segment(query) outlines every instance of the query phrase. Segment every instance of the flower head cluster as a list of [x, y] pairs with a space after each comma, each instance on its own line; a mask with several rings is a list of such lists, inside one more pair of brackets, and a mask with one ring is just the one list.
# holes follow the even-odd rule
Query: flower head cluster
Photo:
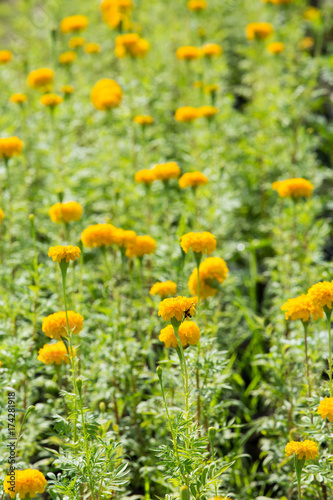
[[289, 442], [286, 446], [285, 451], [288, 457], [294, 453], [297, 456], [299, 460], [306, 459], [314, 459], [319, 456], [318, 447], [314, 441], [306, 440], [299, 442], [293, 441]]
[[19, 156], [22, 151], [23, 147], [23, 143], [18, 137], [14, 136], [13, 137], [5, 138], [0, 138], [0, 158], [6, 158], [6, 159], [10, 158], [14, 156]]
[[44, 92], [48, 92], [52, 89], [54, 78], [54, 73], [52, 69], [46, 68], [41, 68], [36, 70], [31, 71], [28, 76], [28, 84], [31, 88], [35, 88]]
[[64, 85], [61, 87], [61, 91], [66, 95], [64, 96], [68, 96], [74, 93], [75, 90], [73, 86], [69, 85]]
[[212, 118], [219, 112], [219, 109], [217, 107], [210, 105], [206, 105], [198, 108], [198, 111], [199, 117]]
[[155, 176], [156, 181], [157, 180], [166, 181], [172, 179], [178, 178], [180, 176], [181, 172], [181, 171], [177, 163], [173, 162], [167, 162], [169, 163], [157, 164], [156, 164], [152, 170]]
[[322, 418], [324, 421], [327, 417], [331, 423], [332, 421], [333, 423], [333, 397], [327, 397], [325, 398], [320, 403], [317, 412]]
[[129, 33], [127, 34], [119, 35], [116, 39], [115, 55], [119, 58], [123, 58], [129, 56], [136, 58], [144, 57], [148, 53], [150, 46], [149, 42], [145, 39], [140, 37], [137, 33]]
[[82, 242], [85, 247], [95, 248], [96, 247], [109, 246], [117, 243], [117, 228], [111, 224], [97, 224], [89, 226], [82, 232], [81, 237]]
[[1, 50], [0, 53], [0, 64], [5, 64], [11, 61], [13, 56], [12, 55], [11, 51], [7, 50]]
[[[179, 327], [178, 333], [182, 346], [185, 347], [189, 345], [195, 345], [199, 342], [200, 338], [200, 331], [198, 326], [195, 322], [191, 321], [184, 321]], [[176, 348], [178, 345], [177, 339], [175, 335], [173, 325], [169, 325], [162, 329], [159, 336], [159, 340], [165, 343], [165, 347], [168, 348], [172, 347]]]
[[181, 237], [180, 245], [186, 254], [190, 250], [196, 253], [200, 253], [205, 254], [203, 253], [211, 254], [216, 248], [216, 241], [215, 237], [212, 233], [208, 232], [204, 232], [200, 233], [191, 232], [186, 234]]
[[311, 287], [308, 291], [308, 295], [310, 299], [315, 307], [323, 308], [326, 307], [330, 309], [332, 308], [333, 296], [333, 281], [330, 282], [324, 281], [316, 284]]
[[156, 244], [155, 240], [151, 237], [147, 235], [143, 236], [137, 236], [133, 244], [128, 245], [126, 252], [126, 256], [129, 258], [138, 257], [142, 257], [147, 254], [151, 254], [155, 252], [156, 248]]
[[269, 44], [268, 43], [267, 49], [270, 53], [275, 54], [275, 55], [280, 54], [285, 50], [285, 46], [283, 42], [273, 42]]
[[[53, 344], [46, 344], [38, 351], [38, 355], [37, 359], [47, 365], [52, 364], [61, 365], [64, 361], [67, 365], [69, 363], [69, 359], [66, 347], [63, 341], [59, 341]], [[73, 356], [75, 357], [77, 352], [73, 348]]]
[[189, 0], [187, 4], [188, 9], [192, 11], [198, 12], [203, 10], [207, 8], [207, 4], [206, 0]]
[[77, 57], [77, 56], [76, 52], [72, 51], [68, 51], [59, 55], [59, 63], [63, 65], [68, 65], [74, 62], [74, 61]]
[[199, 118], [200, 114], [197, 108], [189, 106], [183, 106], [185, 107], [178, 108], [175, 113], [175, 119], [180, 122], [191, 122]]
[[176, 54], [177, 59], [181, 60], [190, 61], [197, 59], [201, 57], [202, 53], [200, 49], [194, 46], [182, 46], [177, 49]]
[[[201, 263], [199, 267], [200, 293], [200, 298], [205, 298], [216, 295], [218, 287], [214, 286], [214, 282], [221, 285], [227, 277], [229, 269], [228, 269], [227, 265], [223, 259], [219, 257], [210, 257]], [[198, 293], [197, 268], [195, 268], [192, 273], [189, 279], [188, 285], [191, 293], [194, 295]]]
[[311, 197], [314, 186], [310, 182], [305, 179], [301, 178], [292, 178], [294, 179], [289, 179], [282, 181], [277, 181], [272, 184], [272, 189], [276, 190], [281, 198], [289, 197], [295, 199], [302, 197]]
[[68, 263], [71, 261], [75, 261], [80, 257], [81, 251], [79, 247], [70, 245], [68, 246], [60, 246], [50, 247], [49, 250], [48, 256], [51, 257], [54, 262], [56, 262], [60, 263], [64, 261]]
[[50, 207], [49, 214], [52, 221], [58, 223], [68, 223], [72, 221], [77, 221], [81, 219], [83, 213], [83, 209], [79, 203], [74, 201], [63, 203], [57, 203]]
[[304, 322], [308, 322], [311, 316], [315, 320], [323, 317], [323, 311], [321, 307], [317, 305], [314, 305], [313, 301], [309, 295], [303, 294], [295, 298], [288, 299], [286, 303], [281, 306], [281, 310], [285, 312], [285, 318], [287, 319], [296, 320], [300, 319]]
[[138, 115], [134, 117], [133, 121], [138, 124], [144, 127], [145, 126], [152, 124], [154, 121], [153, 117], [152, 117], [148, 115]]
[[185, 189], [186, 187], [190, 187], [195, 188], [199, 186], [204, 185], [208, 183], [208, 179], [205, 175], [200, 172], [190, 172], [192, 173], [187, 173], [183, 174], [179, 180], [179, 185], [181, 189]]
[[162, 298], [175, 295], [177, 291], [177, 284], [169, 280], [165, 282], [158, 282], [153, 285], [150, 290], [150, 294], [153, 295], [158, 295]]
[[219, 44], [213, 43], [207, 43], [202, 46], [201, 51], [204, 56], [208, 58], [219, 56], [223, 53], [223, 49], [222, 48]]
[[24, 499], [27, 495], [31, 498], [35, 497], [37, 493], [43, 493], [47, 484], [45, 477], [42, 472], [34, 469], [28, 469], [24, 470], [14, 470], [15, 478], [12, 482], [10, 475], [6, 477], [3, 484], [4, 486], [5, 492], [11, 496], [11, 498], [15, 498], [18, 493], [20, 498], [20, 499]]
[[21, 93], [15, 93], [17, 94], [13, 94], [10, 98], [10, 102], [17, 104], [22, 104], [28, 100], [27, 96], [25, 94]]
[[121, 88], [116, 81], [109, 79], [102, 79], [96, 83], [91, 92], [91, 101], [97, 110], [107, 110], [116, 107], [120, 105], [122, 99], [123, 93]]
[[159, 308], [158, 315], [162, 317], [165, 321], [169, 321], [174, 318], [179, 322], [183, 320], [187, 316], [193, 316], [198, 298], [194, 297], [186, 298], [188, 297], [179, 296], [174, 298], [167, 298], [160, 302]]
[[5, 215], [2, 209], [0, 207], [0, 225], [5, 217]]
[[156, 180], [157, 180], [156, 177], [154, 169], [142, 169], [135, 174], [134, 178], [136, 183], [144, 183], [145, 185], [149, 185]]
[[115, 234], [116, 240], [116, 244], [120, 247], [128, 248], [133, 245], [135, 245], [135, 244], [137, 237], [135, 231], [131, 230], [124, 230], [120, 228], [116, 230], [116, 236]]
[[101, 4], [101, 8], [103, 20], [108, 26], [112, 28], [116, 28], [122, 25], [126, 30], [130, 24], [130, 20], [129, 16], [133, 6], [132, 0], [103, 0]]
[[[59, 340], [63, 337], [67, 337], [67, 328], [66, 311], [60, 311], [43, 318], [42, 329], [46, 336]], [[80, 314], [73, 311], [68, 311], [68, 320], [69, 328], [72, 334], [78, 335], [83, 328], [83, 324], [84, 318]]]
[[84, 47], [84, 51], [88, 54], [92, 54], [101, 52], [101, 48], [100, 44], [93, 42], [88, 42], [90, 43], [86, 43]]
[[82, 15], [76, 15], [72, 16], [69, 16], [63, 19], [60, 24], [60, 30], [64, 33], [78, 32], [82, 31], [88, 27], [89, 21], [87, 17]]
[[83, 47], [85, 43], [85, 39], [83, 37], [79, 36], [74, 36], [76, 37], [72, 37], [68, 42], [68, 44], [69, 48], [74, 49], [78, 48]]
[[265, 3], [270, 3], [276, 5], [278, 5], [289, 4], [293, 2], [293, 0], [261, 0]]
[[256, 23], [251, 23], [247, 25], [246, 30], [246, 36], [248, 40], [263, 40], [271, 36], [274, 31], [274, 30], [273, 26], [269, 23], [265, 22], [254, 22]]
[[52, 109], [53, 109], [63, 102], [63, 98], [62, 97], [58, 95], [53, 93], [48, 93], [50, 94], [44, 94], [40, 99], [41, 104]]

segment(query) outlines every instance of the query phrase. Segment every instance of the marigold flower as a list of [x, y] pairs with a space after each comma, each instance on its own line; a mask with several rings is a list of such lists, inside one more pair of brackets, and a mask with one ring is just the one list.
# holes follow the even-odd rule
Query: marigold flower
[[10, 102], [18, 104], [22, 104], [28, 100], [27, 96], [25, 94], [21, 93], [16, 93], [11, 96], [9, 100], [10, 100]]
[[289, 179], [282, 181], [277, 181], [272, 184], [272, 188], [278, 192], [279, 196], [283, 198], [290, 197], [295, 199], [301, 197], [311, 197], [314, 186], [310, 182], [305, 179], [301, 178], [292, 178], [294, 179]]
[[96, 224], [88, 227], [82, 232], [81, 237], [82, 242], [85, 247], [95, 248], [96, 247], [109, 246], [115, 244], [117, 241], [117, 228], [110, 224]]
[[136, 33], [130, 33], [117, 36], [116, 41], [115, 53], [117, 57], [121, 58], [128, 55], [134, 57], [144, 57], [147, 53], [149, 51], [150, 45], [148, 41], [142, 38]]
[[211, 118], [215, 116], [219, 111], [219, 109], [214, 106], [210, 105], [206, 105], [204, 106], [200, 106], [202, 107], [198, 108], [198, 114], [202, 117]]
[[0, 53], [0, 64], [4, 64], [10, 62], [12, 59], [12, 53], [8, 50], [1, 50]]
[[86, 43], [84, 47], [84, 51], [88, 54], [99, 53], [101, 52], [101, 48], [100, 44], [92, 42], [88, 43]]
[[[214, 281], [218, 282], [220, 285], [226, 280], [229, 270], [226, 263], [222, 258], [218, 257], [210, 257], [201, 263], [199, 267], [200, 293], [200, 298], [205, 298], [216, 295], [217, 289], [214, 285]], [[194, 295], [198, 294], [197, 268], [195, 268], [190, 276], [188, 284], [190, 292]]]
[[247, 25], [246, 30], [246, 35], [248, 39], [249, 40], [253, 40], [257, 39], [259, 40], [263, 40], [271, 36], [274, 31], [274, 30], [273, 26], [269, 23], [265, 22], [258, 22], [256, 23], [251, 23]]
[[[66, 347], [63, 341], [60, 341], [54, 344], [46, 344], [38, 351], [38, 355], [37, 359], [47, 365], [52, 364], [61, 365], [63, 361], [67, 364], [69, 363], [69, 359]], [[73, 356], [76, 357], [76, 351], [77, 350], [73, 349]]]
[[0, 225], [5, 217], [5, 215], [2, 209], [0, 207]]
[[76, 37], [72, 37], [68, 42], [68, 44], [69, 48], [73, 49], [82, 47], [85, 43], [85, 39], [82, 37], [78, 36]]
[[54, 73], [52, 69], [46, 68], [40, 68], [29, 73], [27, 82], [30, 87], [38, 89], [45, 92], [49, 91], [52, 89], [54, 77]]
[[[200, 338], [200, 331], [198, 326], [195, 322], [191, 321], [184, 321], [179, 327], [178, 333], [182, 346], [186, 348], [189, 344], [191, 345], [195, 345], [199, 342]], [[175, 348], [179, 346], [175, 335], [173, 325], [169, 325], [161, 330], [159, 337], [160, 341], [165, 343], [165, 347], [168, 348], [171, 346]]]
[[175, 115], [175, 119], [180, 122], [191, 122], [195, 120], [200, 117], [200, 115], [198, 109], [194, 107], [186, 106], [177, 109]]
[[83, 209], [79, 203], [74, 201], [63, 203], [57, 203], [51, 206], [49, 212], [50, 217], [53, 222], [60, 223], [68, 223], [72, 221], [77, 221], [81, 219], [83, 213]]
[[304, 37], [299, 43], [299, 45], [298, 45], [300, 49], [305, 50], [311, 49], [314, 45], [315, 41], [314, 42], [314, 38], [310, 37]]
[[64, 85], [61, 87], [61, 91], [66, 95], [70, 95], [73, 94], [75, 90], [73, 86], [69, 85]]
[[135, 244], [137, 236], [134, 230], [124, 230], [120, 228], [116, 230], [116, 243], [119, 247], [123, 247], [127, 248]]
[[279, 5], [288, 4], [293, 2], [293, 0], [262, 0], [264, 4], [265, 3], [270, 3], [275, 5]]
[[216, 56], [220, 56], [223, 52], [223, 50], [221, 46], [215, 43], [208, 43], [204, 45], [203, 45], [201, 49], [201, 51], [203, 54], [205, 56], [209, 58]]
[[52, 109], [53, 109], [63, 102], [63, 98], [62, 97], [58, 95], [53, 93], [48, 93], [50, 94], [44, 94], [40, 99], [41, 104]]
[[153, 117], [152, 117], [148, 115], [136, 115], [133, 120], [134, 122], [139, 124], [142, 126], [146, 126], [152, 124], [154, 121]]
[[121, 25], [126, 28], [126, 26], [129, 27], [129, 14], [133, 7], [132, 0], [103, 0], [101, 4], [101, 9], [103, 17], [103, 21], [111, 28], [116, 28]]
[[190, 61], [200, 58], [202, 54], [201, 49], [198, 48], [194, 46], [183, 46], [179, 48], [178, 48], [176, 52], [176, 55], [177, 59], [181, 60]]
[[268, 43], [267, 49], [270, 53], [274, 54], [278, 54], [282, 53], [285, 49], [285, 47], [284, 43], [280, 42], [274, 42], [269, 44]]
[[212, 233], [208, 232], [197, 233], [195, 232], [189, 232], [181, 237], [180, 245], [186, 254], [190, 249], [196, 253], [204, 253], [211, 254], [216, 248], [216, 241], [215, 237]]
[[298, 297], [289, 299], [281, 306], [281, 310], [285, 312], [285, 318], [287, 319], [296, 320], [300, 319], [304, 322], [308, 322], [312, 314], [313, 319], [316, 320], [323, 317], [323, 311], [321, 307], [315, 306], [311, 299], [309, 295], [302, 294]]
[[19, 494], [20, 499], [24, 499], [28, 495], [33, 499], [37, 493], [43, 493], [47, 484], [45, 477], [42, 472], [34, 469], [27, 469], [25, 470], [16, 470], [12, 473], [15, 475], [15, 479], [12, 482], [12, 477], [8, 475], [6, 477], [3, 484], [6, 493], [10, 495], [13, 500], [16, 496], [16, 494]]
[[79, 247], [70, 245], [66, 246], [60, 246], [50, 247], [49, 250], [48, 256], [51, 257], [54, 262], [56, 262], [60, 263], [64, 260], [68, 263], [71, 261], [75, 261], [80, 257], [81, 251]]
[[185, 189], [187, 187], [197, 188], [199, 186], [204, 185], [208, 183], [208, 179], [205, 175], [200, 172], [192, 172], [190, 173], [186, 173], [181, 176], [179, 180], [179, 185], [181, 189]]
[[62, 33], [66, 33], [83, 31], [83, 30], [87, 28], [89, 21], [87, 17], [83, 15], [75, 15], [73, 16], [69, 16], [63, 19], [60, 24], [60, 29]]
[[13, 137], [5, 138], [0, 138], [0, 158], [2, 157], [7, 159], [21, 154], [23, 147], [23, 143], [18, 137], [14, 136]]
[[177, 290], [177, 284], [169, 280], [165, 282], [158, 282], [154, 284], [151, 288], [149, 293], [152, 295], [158, 295], [162, 298], [175, 295]]
[[306, 459], [314, 459], [319, 456], [318, 447], [314, 441], [307, 440], [299, 442], [292, 441], [287, 444], [285, 450], [288, 457], [294, 453], [296, 454], [299, 460]]
[[[42, 326], [42, 330], [47, 337], [58, 339], [56, 340], [61, 340], [61, 337], [67, 337], [67, 328], [66, 311], [60, 311], [43, 318]], [[71, 333], [77, 335], [79, 334], [83, 327], [83, 323], [84, 319], [80, 314], [73, 311], [68, 311], [68, 320], [69, 328]]]
[[91, 92], [91, 101], [97, 110], [107, 110], [116, 107], [120, 105], [122, 99], [123, 93], [121, 88], [116, 81], [109, 79], [102, 79], [96, 83]]
[[206, 0], [189, 0], [187, 4], [187, 6], [189, 10], [198, 12], [203, 10], [207, 8], [207, 4]]
[[143, 183], [147, 185], [149, 185], [156, 180], [157, 180], [156, 176], [156, 172], [152, 169], [142, 169], [135, 174], [134, 178], [136, 183]]
[[166, 321], [169, 321], [174, 318], [178, 321], [182, 321], [185, 317], [190, 317], [194, 315], [195, 311], [195, 307], [199, 298], [193, 297], [188, 298], [183, 296], [179, 296], [174, 298], [167, 298], [160, 302], [158, 314], [160, 316]]
[[73, 51], [68, 51], [59, 55], [59, 63], [64, 65], [68, 65], [74, 62], [74, 61], [77, 57], [77, 54]]
[[135, 242], [127, 247], [126, 254], [128, 258], [138, 257], [142, 257], [146, 254], [151, 254], [155, 252], [156, 248], [156, 244], [155, 240], [151, 237], [147, 235], [143, 236], [137, 236]]
[[179, 177], [181, 173], [181, 171], [179, 167], [176, 162], [169, 162], [161, 164], [156, 164], [152, 170], [153, 170], [156, 180], [167, 181], [171, 179], [174, 179]]
[[318, 406], [317, 413], [323, 418], [321, 419], [326, 420], [327, 417], [331, 423], [332, 421], [333, 423], [333, 397], [327, 397], [323, 399], [325, 400], [320, 401], [319, 408]]
[[315, 307], [323, 308], [326, 307], [330, 309], [332, 308], [333, 296], [333, 281], [331, 282], [324, 281], [316, 284], [311, 287], [308, 291], [308, 295], [310, 299]]
[[312, 6], [308, 8], [307, 8], [304, 13], [303, 16], [306, 20], [311, 21], [315, 21], [321, 18], [321, 11], [317, 8], [313, 6]]

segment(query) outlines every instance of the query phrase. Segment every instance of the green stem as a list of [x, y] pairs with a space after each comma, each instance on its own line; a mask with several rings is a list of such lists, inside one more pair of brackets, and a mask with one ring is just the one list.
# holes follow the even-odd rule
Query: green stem
[[83, 407], [82, 396], [82, 380], [79, 379], [79, 382], [81, 382], [79, 390], [78, 389], [80, 411], [82, 422], [83, 435], [85, 447], [87, 470], [89, 485], [92, 500], [94, 497], [94, 490], [92, 477], [91, 473], [90, 462], [89, 447], [87, 430], [86, 423], [84, 417]]
[[185, 405], [186, 417], [188, 417], [189, 411], [189, 391], [188, 374], [186, 360], [182, 344], [181, 343], [179, 335], [179, 322], [175, 321], [171, 321], [173, 326], [175, 335], [178, 343], [177, 351], [179, 358], [183, 377], [184, 385], [184, 393]]
[[304, 336], [305, 354], [305, 358], [306, 374], [308, 386], [308, 394], [310, 398], [311, 396], [311, 386], [309, 369], [308, 350], [307, 336], [308, 328], [308, 322], [304, 322], [302, 321], [304, 329]]
[[329, 369], [330, 392], [330, 397], [333, 397], [333, 391], [332, 370], [332, 343], [331, 322], [331, 318], [332, 310], [325, 306], [324, 309], [327, 321], [328, 332], [329, 336], [329, 353], [328, 357]]

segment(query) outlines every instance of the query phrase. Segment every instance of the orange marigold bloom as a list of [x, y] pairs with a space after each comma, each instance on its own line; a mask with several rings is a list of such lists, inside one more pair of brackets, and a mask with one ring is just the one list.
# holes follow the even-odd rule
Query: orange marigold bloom
[[206, 105], [204, 106], [200, 106], [202, 107], [198, 108], [198, 114], [202, 117], [211, 118], [215, 116], [219, 111], [219, 109], [214, 106], [210, 105]]
[[136, 183], [143, 183], [147, 185], [149, 185], [156, 180], [157, 180], [156, 176], [156, 172], [152, 169], [142, 169], [135, 174], [134, 178]]
[[279, 196], [283, 198], [290, 197], [295, 199], [301, 197], [311, 197], [314, 186], [310, 182], [305, 179], [301, 178], [292, 178], [294, 179], [289, 179], [282, 181], [277, 181], [272, 184], [272, 188], [278, 192]]
[[8, 50], [1, 50], [0, 53], [0, 64], [4, 64], [10, 62], [12, 59], [12, 53]]
[[156, 164], [152, 170], [153, 170], [155, 177], [157, 180], [166, 181], [172, 179], [178, 178], [180, 176], [181, 172], [180, 168], [179, 167], [176, 162], [168, 162], [166, 163], [160, 164]]
[[78, 32], [83, 30], [87, 28], [89, 21], [87, 17], [83, 15], [76, 15], [72, 16], [69, 16], [63, 19], [60, 24], [60, 29], [63, 33]]
[[189, 232], [181, 237], [180, 245], [186, 254], [190, 249], [196, 253], [204, 253], [211, 254], [216, 248], [216, 241], [215, 237], [212, 233], [208, 232], [201, 232], [203, 233], [195, 232]]
[[127, 248], [135, 244], [137, 236], [134, 230], [124, 230], [120, 228], [116, 230], [116, 243], [119, 247], [123, 247]]
[[[200, 331], [198, 326], [195, 322], [191, 321], [184, 321], [179, 327], [178, 333], [182, 346], [186, 348], [189, 344], [191, 345], [195, 345], [199, 342], [200, 338]], [[160, 341], [165, 343], [166, 348], [174, 347], [174, 348], [178, 347], [177, 339], [175, 335], [173, 325], [169, 325], [161, 330], [159, 337]]]
[[84, 47], [84, 51], [88, 54], [99, 53], [101, 52], [101, 48], [100, 44], [92, 42], [88, 43], [86, 43]]
[[70, 95], [73, 94], [75, 90], [73, 86], [69, 85], [64, 85], [61, 87], [61, 91], [66, 95]]
[[79, 203], [74, 201], [63, 203], [57, 203], [50, 207], [49, 214], [52, 221], [58, 223], [68, 223], [72, 221], [77, 221], [81, 219], [83, 213], [83, 209]]
[[176, 55], [177, 59], [182, 60], [191, 61], [200, 58], [202, 54], [201, 49], [198, 48], [194, 46], [183, 46], [179, 48], [178, 48], [176, 52]]
[[154, 121], [153, 117], [152, 117], [148, 115], [138, 115], [134, 117], [133, 121], [136, 123], [140, 124], [141, 126], [145, 126], [153, 123]]
[[59, 59], [59, 63], [65, 65], [71, 64], [77, 58], [77, 54], [73, 51], [68, 51], [61, 54], [60, 53]]
[[115, 53], [117, 57], [122, 58], [128, 55], [134, 57], [144, 57], [147, 53], [149, 51], [150, 45], [148, 41], [142, 38], [136, 33], [130, 33], [117, 36], [116, 41]]
[[46, 68], [40, 68], [29, 73], [27, 82], [30, 87], [38, 89], [45, 92], [49, 91], [52, 89], [54, 78], [54, 73], [52, 69]]
[[189, 0], [187, 4], [187, 6], [189, 10], [198, 12], [203, 10], [207, 8], [207, 4], [206, 0]]
[[75, 261], [80, 257], [81, 251], [79, 247], [70, 245], [68, 246], [60, 246], [50, 247], [49, 250], [48, 256], [51, 257], [54, 262], [56, 262], [60, 263], [64, 260], [68, 263], [71, 261]]
[[35, 497], [37, 493], [43, 493], [47, 484], [45, 477], [42, 472], [34, 469], [28, 469], [24, 470], [16, 470], [12, 473], [15, 477], [13, 480], [12, 475], [7, 475], [3, 483], [5, 491], [13, 499], [19, 494], [20, 499], [24, 499], [28, 494], [31, 499]]
[[13, 137], [5, 138], [0, 138], [0, 158], [5, 158], [7, 159], [21, 154], [23, 147], [23, 143], [18, 137], [14, 136]]
[[78, 37], [73, 37], [69, 40], [68, 44], [69, 48], [73, 49], [81, 47], [85, 44], [85, 40], [83, 37], [77, 36]]
[[[66, 311], [60, 311], [43, 318], [42, 329], [46, 336], [59, 340], [63, 337], [67, 337], [67, 328]], [[83, 325], [84, 318], [80, 314], [73, 311], [68, 311], [68, 320], [69, 328], [72, 334], [78, 335], [82, 329]]]
[[[200, 293], [200, 298], [205, 298], [216, 295], [218, 289], [214, 286], [214, 282], [221, 284], [226, 280], [229, 270], [224, 260], [219, 257], [210, 257], [201, 263], [199, 267]], [[194, 268], [189, 280], [188, 285], [191, 293], [195, 295], [198, 293], [197, 268]]]
[[313, 6], [312, 6], [308, 8], [307, 8], [304, 13], [303, 16], [306, 20], [311, 21], [315, 21], [321, 18], [321, 11], [317, 8]]
[[289, 456], [295, 453], [299, 460], [306, 459], [314, 459], [319, 456], [318, 447], [314, 441], [306, 440], [300, 442], [292, 441], [287, 444], [285, 450], [286, 454]]
[[175, 119], [180, 122], [191, 122], [195, 120], [200, 117], [200, 114], [197, 108], [188, 106], [186, 106], [177, 109], [175, 115]]
[[313, 319], [316, 320], [323, 317], [323, 312], [322, 308], [314, 305], [309, 295], [302, 294], [298, 297], [290, 299], [285, 303], [281, 306], [281, 310], [285, 312], [285, 318], [287, 319], [296, 320], [300, 319], [304, 322], [308, 322], [312, 314]]
[[247, 25], [246, 30], [246, 35], [249, 40], [254, 40], [256, 39], [263, 40], [271, 36], [274, 31], [274, 30], [273, 26], [269, 23], [265, 22], [258, 22], [256, 23], [251, 23]]
[[313, 47], [315, 42], [313, 37], [304, 37], [299, 43], [299, 48], [303, 50], [307, 50], [312, 48]]
[[223, 52], [223, 50], [221, 46], [215, 43], [206, 43], [201, 49], [202, 53], [207, 57], [210, 58], [216, 56], [220, 56]]
[[317, 410], [317, 413], [321, 416], [323, 420], [327, 420], [325, 419], [328, 418], [330, 422], [333, 422], [333, 397], [326, 397], [325, 399], [321, 401]]
[[48, 93], [50, 94], [44, 94], [40, 99], [41, 104], [52, 109], [53, 109], [63, 102], [63, 98], [62, 97], [58, 95], [53, 93]]
[[18, 104], [21, 104], [27, 101], [28, 99], [26, 95], [22, 93], [16, 93], [11, 96], [9, 100], [10, 100], [10, 102]]
[[158, 282], [153, 285], [150, 290], [150, 294], [153, 295], [158, 295], [162, 298], [164, 298], [170, 296], [175, 295], [177, 291], [177, 284], [169, 280], [165, 282]]
[[280, 42], [274, 42], [269, 44], [268, 43], [267, 49], [270, 53], [274, 54], [278, 54], [282, 53], [285, 49], [285, 47], [284, 43]]
[[123, 93], [121, 88], [116, 81], [109, 79], [102, 79], [96, 83], [91, 92], [91, 101], [97, 110], [107, 110], [116, 107], [120, 105], [122, 99]]
[[81, 240], [84, 246], [92, 248], [106, 246], [116, 244], [117, 240], [117, 228], [111, 224], [96, 224], [88, 227], [82, 232], [81, 236]]
[[311, 287], [308, 291], [308, 295], [310, 299], [315, 307], [323, 308], [326, 307], [330, 309], [332, 308], [333, 296], [333, 281], [331, 282], [324, 281], [316, 284]]
[[101, 9], [103, 17], [103, 21], [111, 28], [116, 28], [121, 25], [126, 28], [129, 27], [129, 14], [133, 7], [132, 0], [103, 0], [101, 4]]
[[[52, 364], [61, 365], [64, 361], [67, 365], [69, 363], [69, 359], [66, 347], [63, 341], [60, 341], [54, 344], [46, 344], [38, 351], [38, 355], [37, 359], [47, 365]], [[76, 357], [76, 351], [77, 350], [73, 349], [73, 356]]]
[[160, 316], [166, 321], [169, 321], [174, 318], [179, 322], [183, 320], [187, 315], [193, 316], [195, 312], [195, 307], [199, 298], [193, 297], [188, 298], [183, 296], [179, 296], [174, 298], [167, 298], [160, 302], [158, 314]]
[[183, 189], [187, 187], [197, 188], [199, 186], [204, 185], [208, 183], [208, 179], [205, 175], [200, 172], [192, 172], [190, 173], [186, 173], [181, 176], [179, 180], [179, 185], [181, 189]]
[[265, 3], [270, 3], [275, 5], [279, 5], [288, 4], [293, 2], [293, 0], [261, 0]]
[[0, 225], [5, 217], [5, 215], [2, 209], [0, 207]]
[[126, 256], [129, 258], [138, 257], [142, 257], [146, 254], [151, 254], [155, 252], [156, 248], [156, 244], [155, 240], [151, 237], [147, 235], [143, 236], [137, 236], [134, 244], [129, 245], [126, 251]]

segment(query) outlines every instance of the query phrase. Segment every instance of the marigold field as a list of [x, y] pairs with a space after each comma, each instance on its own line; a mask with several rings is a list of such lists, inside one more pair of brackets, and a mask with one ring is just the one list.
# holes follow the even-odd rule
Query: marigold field
[[332, 348], [333, 266], [333, 0], [1, 0], [0, 15], [0, 499], [95, 500], [333, 500], [333, 357]]

